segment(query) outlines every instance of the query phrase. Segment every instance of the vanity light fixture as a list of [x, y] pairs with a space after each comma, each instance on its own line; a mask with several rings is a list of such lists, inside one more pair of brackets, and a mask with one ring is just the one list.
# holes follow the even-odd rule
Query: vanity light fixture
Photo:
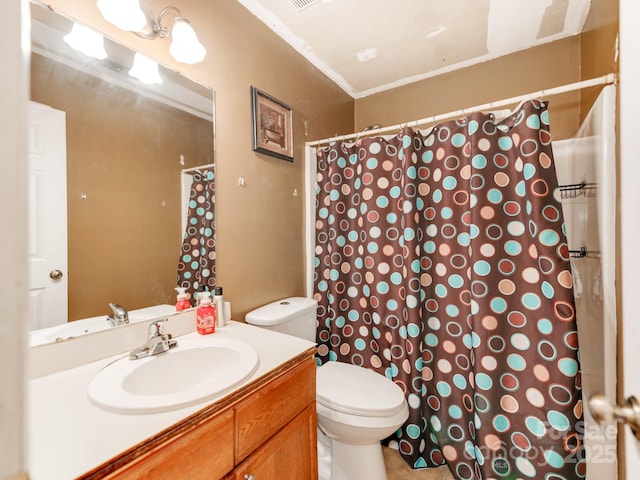
[[[162, 9], [156, 20], [148, 10], [141, 6], [139, 0], [97, 0], [97, 5], [105, 20], [126, 31], [131, 31], [142, 38], [151, 39], [172, 37], [169, 50], [174, 59], [182, 63], [192, 64], [202, 62], [206, 54], [206, 49], [199, 41], [195, 31], [188, 20], [183, 16], [179, 9], [173, 6], [168, 6]], [[170, 25], [162, 24], [168, 15], [173, 15], [173, 19]]]
[[162, 83], [162, 79], [159, 74], [158, 63], [146, 56], [139, 53], [134, 54], [133, 67], [129, 70], [129, 74], [146, 84], [157, 84]]
[[99, 33], [85, 26], [75, 23], [74, 23], [70, 32], [62, 38], [69, 46], [86, 55], [101, 60], [107, 58], [107, 53], [104, 47], [104, 37]]

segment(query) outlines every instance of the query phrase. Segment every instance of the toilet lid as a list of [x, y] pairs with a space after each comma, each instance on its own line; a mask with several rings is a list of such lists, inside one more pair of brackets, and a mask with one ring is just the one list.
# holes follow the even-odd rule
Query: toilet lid
[[346, 363], [332, 361], [325, 364], [317, 369], [316, 400], [327, 407], [337, 411], [358, 415], [379, 416], [386, 416], [394, 413], [404, 408], [405, 398], [401, 388], [385, 377], [371, 370]]

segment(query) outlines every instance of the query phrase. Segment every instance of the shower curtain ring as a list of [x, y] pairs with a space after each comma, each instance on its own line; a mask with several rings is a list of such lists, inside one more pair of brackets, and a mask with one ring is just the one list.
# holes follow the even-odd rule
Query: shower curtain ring
[[365, 127], [359, 132], [357, 133], [355, 141], [357, 143], [360, 139], [363, 133], [373, 130], [378, 129], [379, 129], [383, 126], [380, 124], [372, 124]]

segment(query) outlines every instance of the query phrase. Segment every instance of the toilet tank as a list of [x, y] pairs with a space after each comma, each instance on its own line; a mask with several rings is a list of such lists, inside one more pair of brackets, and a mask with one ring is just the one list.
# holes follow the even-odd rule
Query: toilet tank
[[315, 300], [303, 297], [289, 297], [289, 298], [278, 300], [247, 313], [245, 317], [246, 323], [282, 333], [288, 334], [314, 342], [316, 342], [316, 319], [317, 303]]

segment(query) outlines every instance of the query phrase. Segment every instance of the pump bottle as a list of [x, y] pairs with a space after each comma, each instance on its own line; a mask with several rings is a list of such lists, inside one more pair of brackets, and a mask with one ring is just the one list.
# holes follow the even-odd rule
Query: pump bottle
[[197, 333], [204, 335], [214, 333], [216, 325], [216, 309], [211, 305], [210, 292], [205, 291], [200, 293], [200, 303], [196, 310], [197, 325]]
[[175, 289], [178, 293], [176, 307], [176, 311], [182, 311], [191, 307], [187, 294], [185, 293], [186, 289], [185, 287], [176, 287]]

